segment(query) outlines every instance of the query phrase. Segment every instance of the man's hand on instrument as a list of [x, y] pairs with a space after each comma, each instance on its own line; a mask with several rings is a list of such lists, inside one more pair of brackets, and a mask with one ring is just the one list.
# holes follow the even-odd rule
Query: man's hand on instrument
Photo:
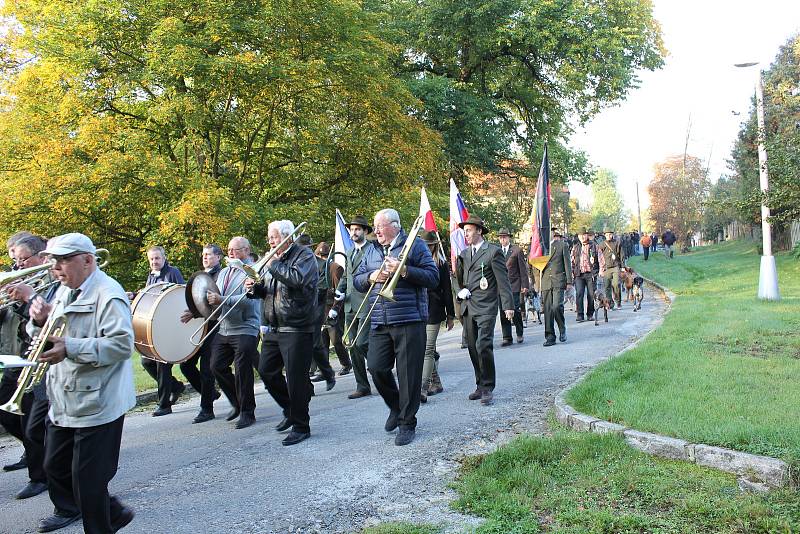
[[184, 310], [181, 315], [180, 317], [180, 321], [185, 324], [192, 320], [194, 317], [192, 313], [188, 310]]
[[504, 310], [504, 312], [505, 316], [508, 321], [513, 321], [514, 314], [514, 310]]
[[372, 272], [369, 277], [369, 281], [376, 283], [382, 283], [386, 281], [389, 277], [389, 273], [381, 269], [379, 269]]
[[36, 294], [35, 290], [30, 286], [23, 283], [17, 283], [7, 287], [7, 291], [11, 299], [16, 301], [23, 302], [27, 302], [32, 296]]
[[48, 303], [42, 298], [37, 298], [32, 301], [29, 311], [29, 315], [37, 325], [43, 325], [47, 319], [52, 309], [52, 305]]
[[244, 283], [245, 290], [248, 292], [251, 292], [253, 287], [256, 283], [254, 279], [251, 278], [247, 278]]
[[207, 299], [208, 303], [212, 306], [218, 306], [222, 301], [222, 297], [218, 294], [214, 292], [208, 291], [207, 292]]
[[48, 350], [44, 352], [39, 356], [38, 361], [43, 363], [56, 364], [62, 362], [66, 357], [66, 349], [64, 339], [63, 337], [50, 336], [46, 339], [50, 343], [52, 343], [52, 347]]
[[396, 271], [400, 264], [400, 261], [396, 258], [389, 256], [385, 258], [385, 269], [389, 275], [393, 274]]

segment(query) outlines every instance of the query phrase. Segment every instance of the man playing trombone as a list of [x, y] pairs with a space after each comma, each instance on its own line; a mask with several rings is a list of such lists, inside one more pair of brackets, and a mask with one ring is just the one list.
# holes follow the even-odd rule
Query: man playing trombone
[[292, 430], [281, 443], [286, 446], [297, 444], [310, 437], [309, 414], [309, 404], [313, 388], [308, 376], [314, 344], [315, 328], [318, 332], [320, 327], [316, 318], [318, 273], [317, 261], [309, 247], [294, 243], [295, 226], [288, 219], [271, 222], [268, 228], [268, 238], [271, 249], [265, 265], [266, 272], [258, 283], [249, 278], [245, 286], [252, 291], [252, 298], [262, 298], [262, 346], [258, 370], [270, 394], [283, 410], [284, 418], [275, 428], [279, 431]]
[[[377, 242], [366, 245], [363, 260], [356, 272], [355, 286], [358, 291], [368, 293], [370, 308], [370, 327], [368, 357], [368, 367], [377, 388], [390, 410], [385, 426], [387, 433], [400, 427], [394, 443], [400, 446], [410, 443], [415, 438], [416, 416], [419, 406], [426, 337], [425, 325], [428, 315], [427, 289], [435, 288], [438, 284], [439, 272], [427, 247], [421, 239], [415, 239], [422, 223], [419, 218], [408, 236], [403, 232], [397, 210], [384, 208], [375, 215], [374, 226]], [[398, 381], [396, 384], [392, 369], [396, 364]]]

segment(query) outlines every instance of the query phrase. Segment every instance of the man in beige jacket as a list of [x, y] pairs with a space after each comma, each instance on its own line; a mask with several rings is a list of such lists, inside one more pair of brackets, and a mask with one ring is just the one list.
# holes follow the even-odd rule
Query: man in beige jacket
[[62, 336], [49, 336], [52, 347], [40, 354], [39, 361], [49, 364], [47, 386], [51, 406], [48, 414], [44, 465], [48, 480], [49, 495], [55, 507], [55, 514], [40, 521], [38, 532], [47, 532], [61, 528], [82, 518], [85, 533], [109, 533], [118, 531], [133, 519], [135, 512], [108, 494], [108, 482], [116, 475], [125, 413], [136, 404], [130, 357], [133, 349], [133, 332], [127, 296], [119, 283], [97, 268], [96, 250], [90, 239], [83, 234], [72, 233], [52, 238], [42, 254], [54, 261], [53, 273], [62, 283], [51, 305], [38, 298], [31, 304], [28, 331], [33, 336], [38, 335], [50, 316], [66, 318], [66, 330]]

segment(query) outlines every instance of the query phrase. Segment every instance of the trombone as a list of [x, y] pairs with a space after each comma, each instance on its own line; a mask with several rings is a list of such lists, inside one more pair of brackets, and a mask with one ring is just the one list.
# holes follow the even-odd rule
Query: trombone
[[[424, 218], [420, 215], [415, 221], [398, 256], [399, 263], [390, 280], [379, 290], [375, 299], [359, 327], [355, 335], [347, 342], [348, 335], [359, 319], [359, 315], [368, 300], [371, 293], [376, 284], [376, 281], [372, 281], [364, 297], [355, 313], [355, 316], [343, 333], [343, 344], [348, 349], [352, 348], [365, 327], [369, 322], [371, 316], [380, 298], [394, 302], [394, 291], [401, 277], [401, 273], [407, 262], [408, 255], [424, 223]], [[384, 270], [387, 260], [390, 256], [386, 255], [378, 270]]]
[[[290, 240], [294, 241], [308, 222], [303, 221], [295, 227], [290, 235], [285, 238], [267, 254], [257, 262], [252, 265], [244, 264], [241, 260], [229, 258], [225, 261], [228, 268], [241, 270], [245, 273], [246, 277], [233, 287], [230, 292], [223, 300], [209, 315], [201, 325], [194, 331], [188, 340], [195, 346], [199, 346], [203, 344], [205, 340], [213, 334], [222, 322], [233, 310], [241, 301], [247, 297], [247, 292], [240, 294], [237, 300], [233, 302], [229, 310], [217, 319], [213, 318], [222, 308], [225, 303], [234, 296], [238, 290], [245, 282], [249, 277], [258, 283], [262, 281], [263, 277], [262, 271], [278, 250], [279, 250]], [[212, 321], [217, 321], [204, 336], [197, 341], [194, 341], [198, 334], [205, 330]]]

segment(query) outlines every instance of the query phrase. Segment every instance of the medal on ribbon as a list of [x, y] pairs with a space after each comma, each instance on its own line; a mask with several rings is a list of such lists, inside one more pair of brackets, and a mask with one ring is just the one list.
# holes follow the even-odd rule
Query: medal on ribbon
[[479, 282], [479, 286], [481, 290], [487, 290], [488, 288], [488, 280], [485, 278], [484, 273], [484, 263], [482, 263], [481, 266], [481, 278]]

